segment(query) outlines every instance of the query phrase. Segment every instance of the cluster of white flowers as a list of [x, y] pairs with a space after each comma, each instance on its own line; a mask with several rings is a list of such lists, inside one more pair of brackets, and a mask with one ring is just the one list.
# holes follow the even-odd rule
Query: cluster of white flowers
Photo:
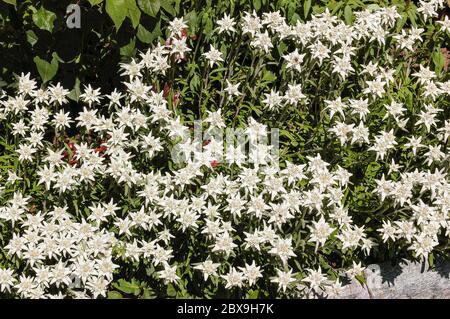
[[[181, 17], [169, 23], [170, 37], [164, 44], [158, 44], [129, 63], [122, 64], [125, 92], [115, 90], [107, 96], [87, 85], [80, 96], [85, 108], [74, 117], [68, 109], [69, 91], [58, 84], [40, 89], [29, 74], [19, 76], [18, 93], [0, 99], [0, 121], [4, 151], [15, 164], [2, 177], [0, 217], [2, 237], [9, 239], [4, 248], [12, 265], [0, 270], [0, 294], [6, 292], [27, 298], [92, 297], [105, 296], [122, 263], [144, 261], [153, 266], [157, 280], [174, 285], [187, 278], [184, 257], [205, 282], [214, 279], [226, 288], [252, 288], [264, 277], [277, 286], [279, 291], [290, 296], [311, 293], [336, 295], [342, 289], [340, 280], [329, 276], [334, 270], [323, 271], [317, 262], [313, 267], [298, 264], [307, 248], [318, 254], [330, 241], [336, 249], [369, 255], [377, 241], [375, 232], [358, 222], [345, 204], [352, 175], [341, 163], [328, 163], [318, 154], [306, 157], [306, 163], [274, 162], [268, 148], [260, 147], [257, 161], [250, 162], [239, 146], [225, 144], [227, 164], [214, 156], [214, 150], [225, 146], [212, 139], [200, 146], [188, 136], [191, 129], [178, 109], [171, 108], [166, 94], [145, 82], [145, 72], [164, 76], [173, 63], [183, 63], [191, 53], [185, 32], [187, 26]], [[356, 21], [349, 26], [327, 12], [313, 16], [311, 21], [290, 26], [278, 12], [258, 14], [245, 12], [240, 23], [227, 15], [217, 22], [216, 33], [229, 36], [239, 31], [248, 36], [250, 47], [265, 54], [274, 49], [274, 43], [288, 39], [296, 44], [296, 49], [282, 56], [280, 63], [299, 80], [287, 84], [283, 96], [273, 87], [260, 102], [270, 113], [308, 101], [301, 75], [315, 67], [336, 75], [342, 83], [355, 71], [363, 88], [357, 96], [323, 99], [330, 131], [342, 145], [358, 145], [373, 153], [375, 160], [390, 162], [388, 175], [376, 180], [375, 192], [380, 195], [380, 205], [392, 205], [400, 214], [386, 218], [378, 231], [382, 241], [403, 241], [416, 257], [425, 258], [439, 244], [438, 235], [450, 236], [450, 185], [448, 181], [448, 155], [446, 147], [450, 132], [450, 122], [436, 104], [442, 96], [450, 96], [450, 81], [443, 82], [424, 64], [413, 75], [420, 98], [413, 113], [387, 93], [399, 88], [393, 67], [372, 61], [362, 66], [351, 62], [359, 44], [374, 42], [382, 45], [393, 39], [399, 50], [413, 50], [423, 31], [414, 27], [397, 35], [392, 29], [400, 16], [394, 7], [355, 13]], [[219, 110], [207, 110], [202, 125], [209, 130], [225, 130], [227, 121]], [[256, 120], [250, 117], [244, 130], [251, 138], [268, 133], [264, 118]], [[373, 105], [379, 105], [382, 99], [387, 129], [369, 127]], [[212, 45], [202, 56], [210, 69], [225, 62], [223, 53]], [[419, 10], [425, 19], [434, 17], [444, 1], [421, 2]], [[177, 144], [188, 156], [184, 165], [170, 166], [169, 151]], [[404, 153], [410, 164], [420, 161], [422, 170], [399, 166], [391, 156], [394, 151]], [[197, 245], [180, 257], [174, 242], [181, 236]], [[238, 84], [227, 79], [223, 89], [231, 96], [242, 96]], [[347, 274], [353, 276], [361, 274], [364, 268], [356, 257]], [[440, 22], [440, 32], [450, 32], [448, 18]], [[66, 134], [67, 128], [76, 128], [81, 134], [69, 139]], [[414, 132], [408, 133], [407, 122], [413, 122]]]

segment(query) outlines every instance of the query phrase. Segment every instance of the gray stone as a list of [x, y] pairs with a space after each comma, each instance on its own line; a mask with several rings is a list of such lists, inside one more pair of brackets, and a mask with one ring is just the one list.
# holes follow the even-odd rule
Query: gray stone
[[366, 285], [362, 285], [357, 280], [352, 280], [348, 285], [344, 286], [344, 292], [337, 298], [352, 299], [370, 298], [375, 299], [401, 299], [424, 298], [428, 299], [443, 298], [450, 298], [450, 262], [438, 261], [434, 268], [430, 269], [428, 263], [424, 263], [405, 261], [397, 265], [393, 266], [387, 263], [378, 265], [369, 265], [365, 271]]

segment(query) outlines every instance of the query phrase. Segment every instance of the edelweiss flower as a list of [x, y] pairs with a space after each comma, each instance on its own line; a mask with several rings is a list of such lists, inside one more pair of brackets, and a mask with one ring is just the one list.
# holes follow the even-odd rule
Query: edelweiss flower
[[218, 62], [224, 61], [222, 57], [222, 53], [218, 50], [211, 46], [209, 52], [203, 53], [203, 54], [209, 62], [210, 67], [213, 67], [215, 63], [216, 64], [218, 65]]
[[277, 277], [271, 278], [271, 282], [277, 283], [279, 286], [278, 290], [283, 290], [283, 292], [286, 292], [286, 290], [290, 284], [296, 281], [296, 280], [297, 279], [293, 278], [292, 269], [286, 272], [281, 270], [277, 269]]
[[236, 32], [236, 29], [234, 27], [236, 23], [235, 23], [234, 19], [229, 16], [229, 15], [225, 13], [223, 18], [219, 20], [216, 22], [218, 26], [216, 29], [217, 29], [219, 34], [220, 34], [223, 32], [232, 33]]

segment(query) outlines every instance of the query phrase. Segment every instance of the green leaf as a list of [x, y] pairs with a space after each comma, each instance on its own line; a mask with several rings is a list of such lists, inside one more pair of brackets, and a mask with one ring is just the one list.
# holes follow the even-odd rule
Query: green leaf
[[[337, 2], [333, 7], [329, 6], [330, 11], [331, 9], [331, 14], [334, 15], [337, 13], [344, 4], [344, 2]], [[319, 9], [320, 11], [321, 6], [315, 5], [313, 8], [313, 12], [316, 14], [320, 12]]]
[[284, 54], [286, 51], [288, 47], [287, 46], [284, 42], [281, 42], [277, 47], [278, 52], [280, 56], [284, 55]]
[[310, 0], [306, 0], [304, 4], [304, 8], [303, 6], [304, 12], [304, 18], [307, 18], [310, 10], [312, 1]]
[[161, 3], [161, 7], [168, 13], [173, 16], [174, 16], [177, 14], [174, 3], [174, 0], [162, 0]]
[[58, 68], [59, 64], [56, 57], [53, 57], [51, 63], [48, 62], [44, 60], [37, 56], [32, 60], [35, 62], [38, 71], [40, 75], [43, 82], [44, 83], [49, 81], [56, 75]]
[[170, 297], [175, 297], [176, 295], [177, 294], [175, 289], [173, 285], [172, 284], [168, 284], [167, 289], [167, 295]]
[[16, 0], [3, 0], [3, 2], [16, 6]]
[[144, 26], [140, 25], [139, 26], [137, 32], [137, 37], [141, 42], [146, 43], [152, 43], [157, 37], [161, 35], [160, 24], [159, 20], [158, 22], [155, 26], [154, 30], [151, 32], [147, 30]]
[[359, 281], [362, 285], [366, 284], [366, 280], [364, 276], [359, 274], [355, 276], [355, 280], [356, 278], [358, 282]]
[[137, 34], [136, 34], [138, 39], [142, 42], [147, 44], [152, 42], [152, 33], [146, 29], [145, 28], [145, 27], [140, 24], [138, 27]]
[[347, 24], [351, 24], [353, 20], [353, 15], [352, 8], [348, 5], [347, 5], [344, 10], [344, 17]]
[[132, 56], [134, 51], [136, 42], [136, 38], [134, 37], [128, 44], [120, 48], [120, 53], [122, 56], [126, 56], [128, 57]]
[[428, 260], [429, 266], [432, 267], [434, 266], [434, 259], [435, 261], [434, 256], [434, 255], [432, 252], [430, 255], [429, 253]]
[[257, 299], [259, 295], [259, 291], [257, 290], [250, 290], [247, 294], [246, 298], [249, 299]]
[[[372, 11], [374, 11], [380, 9], [380, 6], [376, 4], [371, 4], [367, 6], [367, 10]], [[364, 6], [364, 3], [361, 4]]]
[[276, 80], [277, 78], [275, 74], [270, 71], [265, 71], [263, 76], [262, 80], [268, 82], [272, 82]]
[[396, 27], [395, 28], [396, 32], [400, 32], [403, 27], [407, 21], [408, 19], [408, 18], [407, 14], [403, 12], [401, 15], [401, 18], [398, 19], [396, 23]]
[[107, 295], [107, 298], [110, 299], [122, 299], [123, 297], [121, 293], [116, 291], [109, 291]]
[[103, 0], [88, 0], [89, 2], [92, 6], [97, 5], [103, 2]]
[[199, 75], [195, 74], [194, 75], [191, 80], [189, 84], [189, 88], [193, 91], [195, 92], [199, 86], [200, 84], [200, 79]]
[[35, 10], [35, 11], [32, 16], [32, 19], [34, 23], [38, 28], [52, 32], [54, 26], [54, 22], [56, 18], [56, 15], [52, 12], [47, 10], [42, 6], [38, 9], [40, 10]]
[[128, 1], [126, 0], [106, 0], [106, 11], [113, 21], [117, 31], [118, 30], [119, 30], [123, 22], [127, 16], [128, 14], [128, 5], [127, 7]]
[[444, 57], [440, 49], [438, 49], [434, 51], [432, 55], [432, 59], [434, 66], [435, 71], [436, 73], [440, 73], [444, 67], [445, 61]]
[[127, 294], [138, 294], [140, 290], [139, 286], [136, 284], [128, 282], [122, 279], [119, 279], [118, 282], [113, 284], [114, 287], [123, 292]]
[[28, 43], [29, 43], [33, 46], [37, 43], [38, 39], [37, 35], [31, 30], [29, 30], [26, 32], [27, 38]]
[[68, 95], [68, 98], [77, 102], [78, 102], [79, 98], [80, 94], [81, 96], [80, 81], [78, 77], [77, 77], [75, 81], [74, 87]]
[[300, 16], [295, 12], [294, 12], [290, 20], [289, 19], [290, 24], [296, 24], [296, 22], [301, 20]]
[[140, 19], [141, 15], [141, 12], [136, 4], [136, 0], [127, 0], [128, 4], [127, 3], [128, 9], [128, 15], [130, 18], [131, 19], [133, 28], [136, 28], [139, 24]]
[[153, 291], [147, 288], [145, 288], [143, 292], [142, 297], [144, 299], [152, 299], [156, 298], [156, 296], [153, 292]]
[[142, 11], [148, 15], [152, 17], [154, 17], [158, 14], [161, 5], [160, 0], [138, 0], [137, 2]]
[[198, 20], [198, 16], [196, 11], [192, 11], [188, 13], [184, 16], [184, 18], [187, 22], [188, 28], [194, 31], [192, 32], [196, 32], [197, 24]]
[[261, 5], [261, 0], [253, 0], [252, 2], [255, 10], [258, 11], [261, 9], [262, 3]]
[[409, 9], [408, 11], [407, 9], [407, 14], [410, 19], [411, 22], [414, 27], [418, 26], [417, 25], [416, 21], [417, 15], [415, 9]]

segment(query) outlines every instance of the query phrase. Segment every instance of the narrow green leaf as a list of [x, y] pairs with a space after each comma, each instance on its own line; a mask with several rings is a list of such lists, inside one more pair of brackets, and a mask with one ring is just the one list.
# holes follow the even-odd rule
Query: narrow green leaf
[[434, 255], [432, 252], [430, 255], [429, 253], [428, 260], [429, 266], [432, 267], [434, 266], [434, 260], [435, 262]]
[[200, 77], [196, 74], [195, 73], [191, 80], [189, 84], [190, 89], [195, 92], [199, 86], [200, 82]]
[[435, 50], [432, 55], [432, 60], [434, 65], [434, 69], [436, 73], [440, 73], [444, 67], [445, 61], [444, 57], [439, 48]]
[[258, 11], [261, 9], [262, 3], [261, 5], [261, 0], [253, 0], [252, 2], [255, 10]]
[[304, 12], [304, 18], [307, 18], [310, 10], [312, 1], [310, 0], [306, 0], [304, 3], [304, 8], [303, 6]]
[[348, 5], [347, 5], [344, 10], [344, 15], [345, 21], [347, 24], [351, 24], [353, 20], [353, 15], [352, 8]]
[[16, 0], [3, 0], [3, 2], [14, 5], [15, 7], [16, 5]]

